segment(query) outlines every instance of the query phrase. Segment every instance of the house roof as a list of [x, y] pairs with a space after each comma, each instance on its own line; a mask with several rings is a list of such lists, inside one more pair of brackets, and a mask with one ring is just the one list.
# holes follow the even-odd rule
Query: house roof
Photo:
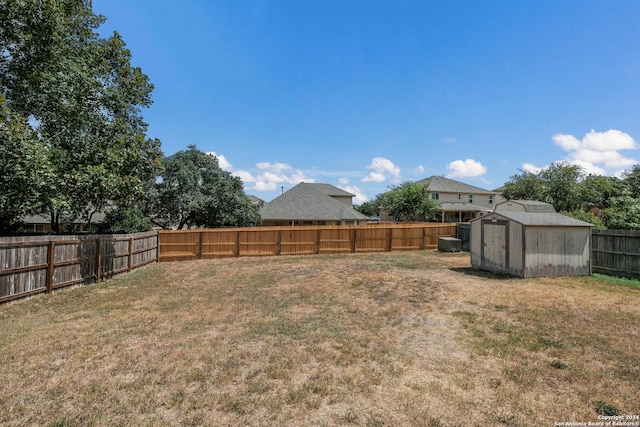
[[481, 194], [494, 195], [498, 193], [491, 191], [440, 176], [433, 176], [428, 178], [417, 181], [416, 184], [427, 185], [430, 192], [449, 193]]
[[476, 218], [470, 221], [486, 220], [492, 217], [493, 215], [502, 217], [508, 219], [526, 226], [554, 226], [577, 227], [590, 227], [594, 226], [590, 223], [557, 213], [543, 213], [521, 212], [497, 212], [493, 214], [489, 214], [482, 217]]
[[346, 204], [335, 199], [334, 197], [353, 197], [352, 194], [328, 184], [318, 184], [300, 183], [263, 206], [260, 211], [263, 220], [318, 220], [322, 221], [333, 220], [365, 220], [369, 218]]
[[452, 211], [471, 212], [475, 212], [482, 211], [489, 212], [493, 209], [485, 206], [476, 205], [471, 203], [459, 202], [440, 202], [441, 210], [444, 211]]

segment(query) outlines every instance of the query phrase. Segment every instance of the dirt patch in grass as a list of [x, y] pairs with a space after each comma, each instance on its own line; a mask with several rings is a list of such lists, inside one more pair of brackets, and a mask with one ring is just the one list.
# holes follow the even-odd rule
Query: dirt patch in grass
[[514, 279], [471, 270], [468, 255], [420, 252], [328, 256], [247, 258], [157, 264], [99, 284], [64, 291], [0, 307], [0, 422], [4, 425], [253, 425], [464, 426], [475, 425], [536, 426], [568, 421], [595, 422], [603, 411], [640, 415], [640, 291], [593, 278]]

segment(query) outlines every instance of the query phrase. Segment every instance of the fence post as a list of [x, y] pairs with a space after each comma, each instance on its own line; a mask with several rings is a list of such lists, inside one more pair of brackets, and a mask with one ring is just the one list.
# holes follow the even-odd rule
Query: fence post
[[356, 252], [356, 246], [357, 230], [354, 228], [353, 227], [350, 234], [351, 234], [350, 238], [351, 242], [351, 252], [354, 253]]
[[276, 255], [281, 255], [281, 250], [282, 234], [282, 230], [280, 229], [278, 229], [276, 240]]
[[129, 239], [128, 250], [128, 271], [129, 273], [132, 269], [133, 249], [133, 237], [130, 237]]
[[196, 254], [195, 254], [197, 259], [202, 259], [202, 253], [203, 239], [204, 235], [203, 237], [204, 231], [203, 233], [202, 231], [198, 233], [198, 243], [196, 247]]
[[55, 263], [55, 242], [53, 239], [49, 241], [48, 248], [48, 262], [46, 282], [46, 292], [50, 294], [53, 290], [53, 282]]
[[241, 241], [240, 234], [240, 230], [237, 230], [236, 232], [235, 251], [235, 255], [236, 257], [240, 257], [240, 246]]
[[101, 257], [102, 245], [102, 241], [99, 237], [95, 239], [96, 247], [96, 282], [100, 282], [101, 278]]
[[424, 227], [421, 227], [422, 233], [422, 237], [421, 248], [419, 249], [424, 250], [426, 249], [426, 227], [422, 226]]
[[156, 231], [156, 262], [160, 262], [160, 230]]
[[316, 254], [320, 254], [321, 252], [321, 229], [322, 228], [318, 227], [316, 235]]
[[388, 235], [387, 248], [386, 248], [389, 253], [392, 249], [393, 231], [393, 226], [390, 226], [388, 230]]

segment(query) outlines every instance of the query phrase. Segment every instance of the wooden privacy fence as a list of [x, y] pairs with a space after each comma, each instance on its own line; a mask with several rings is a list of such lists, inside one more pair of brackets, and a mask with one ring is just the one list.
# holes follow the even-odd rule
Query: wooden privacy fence
[[372, 252], [427, 249], [437, 247], [437, 237], [456, 237], [456, 224], [443, 224], [421, 223], [419, 224], [384, 224], [360, 226], [311, 226], [265, 227], [222, 229], [159, 231], [160, 262], [227, 257], [324, 254]]
[[158, 241], [157, 232], [153, 232], [122, 235], [60, 236], [37, 236], [0, 238], [0, 303], [44, 292], [50, 293], [55, 289], [76, 284], [99, 281], [103, 278], [134, 269], [158, 260]]
[[622, 230], [592, 230], [592, 267], [594, 272], [599, 272], [609, 274], [615, 274], [640, 277], [640, 231]]

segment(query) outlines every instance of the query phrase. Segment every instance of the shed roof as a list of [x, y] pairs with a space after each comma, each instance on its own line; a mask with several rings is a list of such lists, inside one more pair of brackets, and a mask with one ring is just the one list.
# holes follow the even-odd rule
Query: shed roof
[[470, 185], [441, 176], [433, 176], [428, 178], [417, 181], [416, 184], [427, 185], [430, 192], [454, 193], [485, 194], [491, 195], [498, 193]]
[[516, 204], [521, 205], [526, 212], [548, 213], [552, 213], [556, 212], [555, 208], [551, 204], [539, 201], [533, 200], [508, 200], [496, 204], [495, 209], [496, 212], [500, 211], [501, 206], [512, 204]]
[[500, 216], [504, 218], [521, 224], [527, 226], [550, 226], [573, 227], [592, 227], [593, 224], [583, 221], [564, 215], [557, 213], [546, 213], [524, 212], [494, 212], [496, 213], [473, 219], [472, 222], [477, 220], [489, 218], [493, 216]]
[[318, 220], [322, 221], [355, 220], [365, 220], [369, 218], [346, 204], [336, 200], [331, 196], [338, 197], [353, 196], [352, 194], [328, 184], [316, 184], [300, 183], [263, 206], [260, 211], [261, 218], [271, 220]]

